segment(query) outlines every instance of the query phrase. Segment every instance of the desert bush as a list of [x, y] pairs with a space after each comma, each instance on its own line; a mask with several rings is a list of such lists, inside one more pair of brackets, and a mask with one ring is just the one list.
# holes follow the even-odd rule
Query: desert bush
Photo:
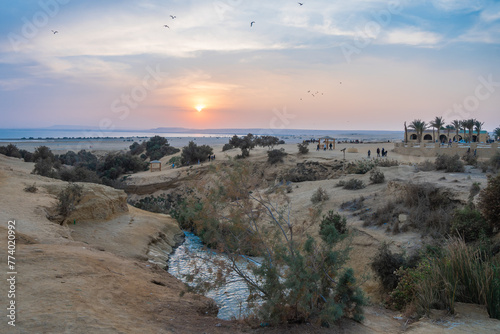
[[496, 172], [496, 171], [500, 170], [500, 152], [496, 152], [488, 161], [489, 166], [493, 169], [492, 170]]
[[321, 187], [318, 187], [318, 188], [313, 194], [311, 198], [311, 202], [314, 204], [317, 204], [321, 202], [329, 200], [329, 196], [327, 192]]
[[146, 151], [146, 155], [152, 160], [158, 160], [167, 155], [178, 153], [180, 150], [169, 145], [169, 144], [166, 138], [157, 135], [152, 137], [147, 141], [145, 145]]
[[379, 247], [377, 252], [371, 262], [371, 267], [376, 275], [380, 280], [384, 289], [388, 292], [393, 290], [397, 287], [399, 280], [399, 276], [395, 273], [399, 268], [403, 266], [404, 262], [404, 258], [402, 254], [393, 253], [391, 252], [387, 243], [383, 242]]
[[449, 156], [445, 154], [440, 155], [438, 154], [435, 161], [435, 165], [437, 170], [445, 170], [445, 172], [464, 172], [464, 165], [461, 160], [460, 162], [460, 157], [457, 155], [453, 156]]
[[436, 164], [427, 159], [423, 162], [422, 162], [417, 165], [417, 169], [420, 171], [431, 171], [436, 170]]
[[380, 167], [388, 167], [399, 166], [399, 162], [397, 160], [389, 159], [376, 159], [375, 162], [376, 165]]
[[464, 161], [466, 165], [477, 166], [478, 162], [478, 161], [477, 157], [470, 153], [467, 153], [462, 156], [462, 160]]
[[74, 183], [70, 183], [69, 185], [58, 194], [57, 199], [58, 199], [57, 206], [58, 213], [64, 218], [68, 217], [70, 213], [74, 211], [82, 196], [83, 191], [83, 187]]
[[279, 162], [283, 162], [283, 158], [288, 155], [287, 154], [283, 148], [279, 149], [274, 149], [267, 152], [268, 158], [268, 162], [271, 164], [275, 164]]
[[82, 166], [72, 168], [62, 167], [59, 171], [59, 178], [64, 181], [71, 182], [82, 182], [97, 183], [101, 183], [100, 179], [96, 172], [88, 169]]
[[223, 152], [234, 148], [234, 146], [228, 143], [227, 143], [223, 145], [222, 150]]
[[346, 182], [345, 180], [339, 180], [335, 185], [335, 187], [341, 187], [345, 186]]
[[23, 149], [19, 150], [19, 151], [22, 157], [25, 162], [33, 162], [33, 153], [30, 152], [26, 150]]
[[372, 169], [370, 173], [370, 181], [375, 184], [377, 184], [384, 183], [385, 179], [385, 176], [383, 172], [382, 172], [378, 169]]
[[488, 222], [493, 229], [500, 229], [500, 174], [498, 174], [494, 177], [489, 177], [487, 185], [480, 193], [479, 198], [479, 203], [478, 207], [484, 217]]
[[249, 156], [250, 154], [250, 150], [254, 148], [256, 144], [255, 145], [255, 140], [254, 135], [250, 133], [245, 136], [241, 138], [235, 135], [229, 140], [229, 144], [236, 148], [240, 148], [241, 150], [241, 155], [240, 155], [235, 156], [239, 159], [245, 158]]
[[344, 183], [343, 189], [353, 190], [357, 190], [362, 189], [366, 187], [363, 181], [361, 180], [355, 179], [351, 179]]
[[304, 142], [302, 143], [298, 143], [297, 146], [300, 154], [307, 154], [309, 152], [309, 148], [308, 147], [309, 143], [308, 142]]
[[139, 155], [143, 153], [146, 149], [146, 142], [144, 142], [140, 144], [136, 142], [133, 143], [133, 144], [129, 146], [130, 152], [133, 155]]
[[479, 182], [473, 182], [473, 184], [471, 186], [469, 193], [469, 201], [473, 201], [471, 200], [479, 193], [481, 189], [480, 184]]
[[[156, 213], [160, 213], [169, 214], [175, 211], [178, 205], [178, 204], [182, 203], [183, 199], [180, 195], [167, 194], [165, 197], [165, 195], [155, 196], [151, 195], [141, 199], [137, 201], [131, 202], [130, 204], [140, 209]], [[181, 213], [177, 212], [177, 217], [180, 217]], [[189, 229], [193, 229], [191, 225]], [[186, 226], [181, 227], [185, 228]]]
[[47, 146], [41, 146], [37, 148], [33, 154], [33, 160], [35, 163], [34, 169], [32, 173], [48, 177], [57, 178], [58, 174], [54, 169], [60, 168], [60, 162], [56, 159], [54, 155], [51, 151]]
[[175, 164], [175, 166], [180, 166], [181, 164], [182, 158], [179, 156], [175, 156], [171, 158], [170, 158], [168, 162], [166, 163], [171, 166], [173, 164]]
[[482, 237], [488, 236], [491, 232], [489, 225], [479, 211], [469, 206], [460, 209], [456, 209], [453, 215], [453, 218], [451, 222], [451, 232], [462, 238], [467, 242], [475, 241]]
[[343, 202], [340, 207], [343, 210], [355, 211], [359, 210], [364, 207], [364, 204], [365, 198], [362, 196], [358, 198], [351, 201]]
[[371, 170], [375, 167], [375, 162], [371, 160], [359, 160], [354, 163], [350, 163], [347, 167], [347, 173], [352, 174], [365, 174]]
[[136, 173], [134, 172], [144, 171], [148, 169], [149, 163], [142, 160], [137, 156], [133, 156], [128, 153], [110, 153], [105, 156], [104, 159], [100, 160], [97, 167], [97, 172], [100, 177], [105, 185], [104, 178], [111, 180], [115, 180], [121, 175], [128, 172]]
[[8, 146], [0, 146], [0, 154], [3, 154], [7, 156], [17, 158], [21, 158], [22, 156], [19, 150], [16, 145], [10, 144], [6, 145]]
[[32, 185], [28, 186], [24, 188], [24, 191], [32, 193], [36, 193], [38, 190], [37, 186], [36, 188], [36, 183], [35, 183]]
[[330, 243], [334, 243], [340, 241], [342, 237], [346, 235], [347, 231], [347, 225], [346, 218], [335, 212], [330, 210], [327, 215], [323, 216], [320, 224], [320, 228], [319, 235], [325, 242]]
[[183, 147], [181, 155], [181, 160], [182, 164], [188, 164], [200, 162], [203, 162], [209, 158], [207, 157], [213, 154], [213, 150], [210, 146], [206, 145], [202, 145], [198, 146], [197, 144], [190, 140], [188, 146]]
[[262, 135], [264, 136], [255, 137], [254, 142], [256, 146], [267, 147], [270, 149], [271, 149], [279, 143], [280, 141], [278, 137], [266, 135]]

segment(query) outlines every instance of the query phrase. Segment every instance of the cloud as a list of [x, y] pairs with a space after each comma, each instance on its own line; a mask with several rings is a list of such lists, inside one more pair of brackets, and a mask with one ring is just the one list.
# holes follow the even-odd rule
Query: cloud
[[436, 45], [441, 42], [442, 38], [439, 34], [427, 31], [423, 31], [417, 28], [413, 27], [407, 27], [409, 28], [395, 29], [386, 33], [382, 37], [380, 41], [381, 44], [400, 44], [414, 46], [427, 47], [431, 47]]

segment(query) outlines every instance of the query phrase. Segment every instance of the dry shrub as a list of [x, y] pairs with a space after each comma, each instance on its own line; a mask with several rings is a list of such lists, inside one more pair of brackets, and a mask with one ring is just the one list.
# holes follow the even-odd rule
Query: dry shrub
[[385, 179], [385, 176], [383, 172], [382, 172], [378, 169], [373, 169], [370, 173], [370, 181], [375, 184], [377, 184], [384, 183]]
[[432, 162], [429, 160], [425, 160], [425, 161], [420, 163], [417, 165], [417, 169], [420, 171], [432, 171], [436, 169], [436, 165]]
[[36, 193], [38, 190], [37, 186], [36, 188], [36, 183], [35, 183], [32, 185], [28, 186], [24, 188], [24, 191], [32, 193]]
[[311, 198], [311, 202], [314, 204], [329, 200], [329, 196], [325, 190], [321, 187], [319, 187], [314, 193], [312, 197]]
[[491, 228], [496, 229], [500, 229], [500, 175], [500, 174], [494, 177], [490, 177], [488, 180], [487, 187], [480, 192], [479, 199], [479, 208], [482, 214], [490, 224]]
[[340, 207], [341, 207], [342, 210], [356, 211], [361, 209], [364, 205], [364, 200], [366, 199], [362, 196], [357, 199], [355, 199], [351, 201], [343, 202]]
[[363, 181], [356, 179], [350, 179], [343, 185], [343, 189], [353, 190], [357, 190], [365, 188], [366, 186]]
[[380, 167], [388, 167], [399, 166], [399, 162], [397, 160], [391, 159], [377, 159], [376, 161], [376, 165]]
[[450, 156], [444, 154], [440, 155], [438, 154], [435, 161], [435, 165], [437, 170], [445, 170], [445, 172], [450, 172], [448, 173], [457, 172], [464, 172], [465, 169], [463, 164], [458, 155]]

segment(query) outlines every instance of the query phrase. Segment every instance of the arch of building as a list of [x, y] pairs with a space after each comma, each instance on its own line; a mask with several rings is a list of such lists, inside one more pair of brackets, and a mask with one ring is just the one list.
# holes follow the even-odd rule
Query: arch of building
[[448, 141], [448, 137], [446, 135], [442, 134], [441, 134], [439, 138], [440, 142], [446, 142]]
[[432, 135], [430, 134], [425, 134], [423, 138], [425, 140], [433, 140]]
[[416, 134], [411, 134], [410, 137], [411, 140], [417, 140], [418, 138]]

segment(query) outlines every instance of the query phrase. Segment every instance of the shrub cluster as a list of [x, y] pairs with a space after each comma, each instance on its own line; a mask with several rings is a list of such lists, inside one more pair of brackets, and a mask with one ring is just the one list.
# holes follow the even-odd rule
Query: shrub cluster
[[171, 146], [166, 138], [157, 135], [152, 137], [147, 141], [140, 144], [136, 142], [129, 146], [131, 155], [140, 155], [141, 153], [141, 157], [144, 160], [148, 158], [151, 160], [158, 160], [165, 156], [174, 154], [179, 152], [180, 150]]
[[283, 162], [283, 158], [288, 155], [287, 154], [283, 148], [279, 149], [274, 149], [267, 152], [268, 158], [268, 162], [271, 164], [275, 164], [281, 162]]
[[309, 151], [309, 147], [308, 149], [309, 142], [302, 142], [304, 143], [299, 143], [297, 144], [298, 148], [300, 154], [307, 154]]
[[500, 229], [500, 173], [494, 177], [489, 177], [487, 185], [480, 193], [479, 198], [479, 208], [486, 221], [490, 224], [490, 228], [498, 230]]
[[311, 202], [314, 204], [329, 200], [329, 196], [327, 192], [321, 187], [318, 187], [318, 188], [313, 194], [311, 198]]
[[357, 190], [365, 188], [366, 186], [362, 180], [355, 179], [351, 179], [347, 181], [346, 181], [344, 185], [343, 184], [343, 189], [352, 190]]
[[68, 217], [70, 213], [74, 211], [82, 196], [83, 188], [82, 186], [72, 183], [70, 183], [67, 187], [60, 192], [57, 197], [58, 198], [57, 209], [59, 214], [64, 218]]
[[213, 150], [210, 146], [206, 145], [201, 145], [199, 146], [191, 140], [187, 146], [183, 147], [181, 155], [181, 164], [190, 164], [199, 162], [203, 162], [207, 160], [209, 156], [213, 154]]
[[382, 172], [378, 169], [373, 169], [370, 173], [370, 181], [375, 184], [385, 183], [385, 176], [383, 172]]
[[445, 172], [464, 172], [464, 165], [461, 160], [460, 162], [460, 158], [458, 155], [452, 156], [451, 156], [444, 154], [440, 155], [438, 154], [435, 161], [435, 166], [437, 170], [445, 170]]
[[480, 212], [470, 206], [466, 206], [463, 208], [455, 210], [451, 223], [451, 232], [459, 237], [463, 238], [465, 242], [470, 242], [475, 241], [483, 237], [483, 238], [491, 234], [491, 229], [489, 225]]

